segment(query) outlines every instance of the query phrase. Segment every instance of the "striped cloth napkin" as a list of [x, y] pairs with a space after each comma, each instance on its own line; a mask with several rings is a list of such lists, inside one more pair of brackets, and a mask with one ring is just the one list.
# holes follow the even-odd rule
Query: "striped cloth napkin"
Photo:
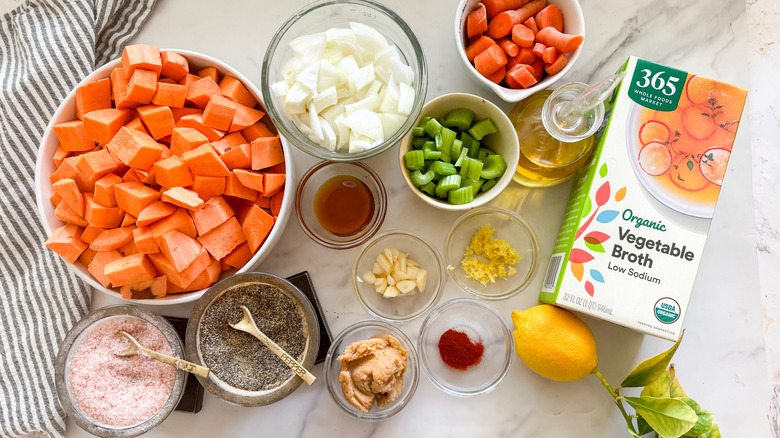
[[33, 170], [41, 137], [52, 114], [70, 90], [96, 67], [119, 56], [123, 46], [141, 27], [152, 11], [156, 0], [26, 0], [19, 7], [0, 17], [0, 373], [0, 437], [16, 437], [28, 435], [60, 437], [65, 435], [65, 415], [55, 394], [54, 363], [59, 344], [73, 325], [88, 312], [91, 296], [89, 287], [68, 271], [62, 259], [43, 246], [47, 236], [37, 217]]

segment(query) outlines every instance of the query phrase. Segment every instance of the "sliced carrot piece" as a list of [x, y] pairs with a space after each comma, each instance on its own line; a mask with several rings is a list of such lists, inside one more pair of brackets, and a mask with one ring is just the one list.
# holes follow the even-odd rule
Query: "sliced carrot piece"
[[109, 263], [123, 258], [123, 255], [117, 250], [110, 250], [112, 251], [97, 252], [88, 266], [88, 270], [95, 278], [99, 282], [105, 287], [111, 287], [111, 282], [109, 278], [105, 276], [105, 266]]
[[523, 24], [533, 31], [534, 35], [539, 32], [539, 27], [534, 17], [529, 18], [523, 22]]
[[546, 64], [545, 69], [548, 75], [552, 75], [556, 74], [564, 69], [568, 62], [568, 58], [561, 52], [556, 59], [550, 64]]
[[512, 41], [514, 41], [519, 47], [528, 48], [533, 48], [535, 41], [535, 35], [533, 31], [529, 28], [523, 24], [518, 24], [513, 26], [511, 34]]
[[159, 192], [141, 183], [135, 182], [124, 182], [115, 185], [115, 194], [118, 207], [134, 216], [138, 217], [141, 211], [149, 205], [158, 200], [161, 196]]
[[260, 247], [270, 233], [275, 222], [273, 217], [267, 213], [261, 208], [256, 205], [252, 205], [244, 218], [241, 227], [252, 252], [255, 253]]
[[536, 14], [535, 19], [539, 29], [542, 29], [548, 27], [552, 27], [558, 31], [563, 33], [563, 18], [561, 10], [555, 4], [550, 4]]
[[497, 44], [493, 39], [487, 36], [483, 35], [482, 36], [470, 44], [466, 46], [465, 51], [468, 59], [473, 63], [476, 56], [484, 51], [489, 47]]
[[96, 110], [111, 108], [111, 84], [109, 78], [106, 78], [90, 82], [76, 89], [74, 97], [76, 114], [77, 119], [82, 119], [86, 113]]
[[121, 56], [122, 67], [124, 71], [124, 77], [130, 78], [137, 69], [149, 70], [155, 72], [155, 79], [160, 74], [162, 67], [160, 51], [157, 47], [145, 44], [126, 45]]
[[511, 9], [503, 11], [494, 16], [488, 25], [488, 35], [493, 38], [498, 38], [511, 34], [514, 25], [521, 24], [538, 13], [542, 9], [546, 6], [546, 0], [533, 0], [516, 9]]
[[192, 150], [183, 153], [182, 157], [194, 175], [211, 176], [228, 176], [230, 171], [219, 157], [214, 149], [208, 144], [204, 144]]
[[157, 276], [157, 272], [152, 264], [146, 255], [141, 253], [130, 255], [106, 264], [104, 269], [104, 273], [114, 287], [120, 287], [127, 284], [136, 283], [151, 280]]
[[196, 192], [182, 187], [173, 187], [162, 192], [161, 200], [183, 208], [194, 211], [199, 209], [203, 206], [204, 202], [198, 195]]
[[226, 131], [231, 127], [231, 123], [236, 112], [237, 105], [235, 101], [223, 96], [215, 94], [211, 96], [208, 103], [203, 111], [202, 117], [204, 125], [219, 130]]
[[175, 205], [162, 201], [157, 201], [150, 204], [141, 211], [137, 217], [136, 224], [139, 227], [146, 227], [155, 222], [173, 214], [177, 208]]
[[541, 29], [537, 35], [537, 40], [541, 43], [549, 47], [551, 46], [556, 48], [559, 52], [566, 53], [574, 52], [583, 42], [583, 37], [579, 35], [564, 34], [553, 27], [546, 27]]
[[156, 162], [153, 167], [155, 171], [156, 183], [161, 186], [166, 188], [177, 187], [185, 187], [191, 185], [193, 181], [190, 170], [186, 163], [181, 157], [175, 155], [168, 158]]
[[498, 44], [508, 57], [516, 56], [519, 52], [520, 48], [510, 37], [503, 37], [496, 40], [497, 45]]
[[252, 164], [251, 151], [251, 144], [244, 144], [239, 146], [226, 149], [225, 152], [220, 155], [220, 159], [225, 163], [226, 167], [230, 170], [241, 168], [245, 169], [250, 168]]
[[179, 53], [172, 51], [163, 51], [161, 54], [161, 75], [178, 81], [183, 79], [189, 74], [189, 67], [187, 59]]
[[218, 196], [211, 199], [205, 203], [202, 209], [190, 213], [196, 228], [199, 235], [204, 235], [227, 220], [235, 215], [234, 211], [226, 200], [222, 196]]
[[507, 72], [506, 83], [512, 88], [527, 88], [533, 85], [537, 82], [532, 73], [533, 69], [530, 65], [524, 64], [517, 64]]
[[124, 246], [133, 240], [133, 229], [136, 227], [128, 226], [103, 230], [92, 242], [89, 247], [97, 251], [108, 251], [118, 249]]
[[66, 204], [79, 216], [84, 216], [84, 198], [75, 181], [71, 179], [62, 179], [51, 185], [54, 191], [54, 192], [60, 195]]
[[466, 21], [467, 37], [469, 39], [482, 34], [488, 30], [488, 25], [486, 9], [484, 4], [478, 3], [475, 9], [468, 14]]
[[485, 77], [489, 80], [494, 83], [499, 84], [505, 78], [507, 70], [506, 68], [502, 66], [497, 70], [493, 73]]
[[504, 11], [513, 9], [517, 9], [526, 4], [530, 0], [483, 0], [482, 2], [486, 9], [486, 14], [488, 19], [492, 19], [494, 17], [499, 13]]
[[161, 138], [172, 134], [175, 123], [173, 117], [171, 110], [168, 106], [154, 105], [148, 105], [137, 108], [141, 120], [148, 131], [151, 137], [158, 141]]
[[229, 253], [236, 247], [243, 242], [247, 240], [241, 226], [235, 217], [232, 217], [207, 233], [198, 237], [198, 240], [216, 260], [220, 260]]
[[544, 44], [536, 42], [533, 47], [532, 49], [532, 53], [538, 58], [542, 58], [544, 53], [544, 51], [547, 47]]
[[189, 188], [198, 194], [199, 197], [205, 201], [221, 195], [225, 193], [226, 183], [226, 177], [218, 177], [195, 175], [193, 178], [193, 183]]
[[53, 126], [53, 130], [59, 141], [62, 147], [66, 151], [89, 151], [95, 147], [94, 141], [90, 141], [85, 135], [84, 122], [80, 120], [74, 120], [72, 121], [60, 123]]
[[492, 45], [479, 54], [474, 59], [474, 66], [477, 71], [484, 76], [488, 76], [500, 68], [506, 65], [508, 60], [503, 50], [497, 45]]
[[185, 270], [197, 257], [201, 251], [201, 244], [196, 240], [176, 230], [171, 230], [160, 235], [160, 248], [162, 253], [173, 265], [176, 270], [180, 272]]
[[544, 49], [542, 57], [542, 61], [546, 64], [550, 64], [554, 62], [557, 58], [559, 53], [557, 49], [554, 47], [548, 47]]

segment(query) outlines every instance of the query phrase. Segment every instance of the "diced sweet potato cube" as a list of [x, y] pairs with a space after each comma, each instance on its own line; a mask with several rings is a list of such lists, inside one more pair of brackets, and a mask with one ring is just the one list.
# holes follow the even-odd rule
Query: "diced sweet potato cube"
[[222, 224], [216, 227], [207, 233], [198, 237], [198, 241], [204, 246], [215, 259], [220, 260], [225, 256], [230, 253], [233, 249], [246, 240], [242, 229], [235, 217], [232, 217]]
[[285, 162], [284, 154], [279, 137], [275, 136], [276, 137], [261, 137], [252, 141], [251, 146], [252, 150], [251, 154], [252, 158], [252, 170], [261, 170]]
[[110, 250], [112, 251], [98, 252], [96, 253], [88, 267], [88, 270], [99, 283], [105, 287], [111, 287], [111, 282], [108, 277], [105, 276], [105, 266], [109, 263], [120, 259], [124, 256], [117, 250]]
[[123, 182], [115, 186], [115, 193], [118, 207], [134, 216], [138, 217], [143, 209], [160, 198], [159, 192], [141, 183], [133, 182]]
[[74, 98], [75, 102], [76, 116], [80, 120], [87, 113], [96, 110], [111, 108], [111, 86], [110, 79], [106, 78], [90, 82], [80, 87], [76, 90]]
[[208, 104], [209, 100], [212, 95], [221, 95], [222, 94], [218, 84], [210, 77], [204, 77], [193, 82], [188, 88], [187, 101], [200, 108], [204, 108]]
[[106, 229], [101, 232], [92, 242], [89, 246], [96, 251], [108, 251], [121, 248], [122, 247], [133, 241], [133, 231], [134, 227], [130, 226], [117, 228]]
[[145, 44], [136, 44], [134, 45], [129, 45], [124, 48], [121, 60], [125, 78], [130, 78], [137, 69], [149, 70], [155, 73], [155, 79], [161, 73], [162, 67], [161, 55], [158, 47]]
[[217, 141], [225, 135], [225, 131], [216, 129], [205, 125], [203, 122], [202, 113], [192, 113], [180, 117], [176, 124], [177, 127], [189, 127], [197, 130], [207, 137], [209, 141]]
[[254, 201], [258, 197], [258, 192], [243, 185], [233, 171], [226, 179], [225, 193], [226, 195], [235, 197], [250, 201]]
[[156, 270], [146, 255], [141, 253], [136, 253], [111, 262], [105, 265], [104, 273], [114, 287], [120, 287], [129, 284], [151, 280], [157, 276]]
[[67, 179], [62, 179], [52, 184], [52, 187], [55, 193], [59, 194], [70, 209], [79, 216], [83, 217], [84, 213], [84, 198], [77, 185], [73, 179], [65, 178]]
[[221, 195], [225, 193], [226, 181], [226, 177], [220, 177], [196, 175], [193, 178], [193, 184], [188, 188], [197, 193], [200, 198], [205, 201]]
[[256, 253], [271, 231], [275, 222], [273, 217], [256, 205], [252, 205], [244, 218], [242, 224], [242, 228], [244, 235], [252, 253]]
[[138, 108], [137, 110], [141, 120], [148, 131], [150, 136], [156, 140], [171, 135], [175, 124], [171, 110], [168, 106], [154, 105], [147, 105]]
[[209, 127], [224, 131], [229, 129], [236, 111], [236, 102], [226, 97], [219, 95], [212, 95], [208, 103], [204, 109], [202, 116], [203, 124]]
[[117, 175], [111, 173], [102, 177], [95, 183], [94, 194], [94, 201], [106, 207], [112, 207], [116, 206], [115, 185], [123, 182], [122, 178]]
[[226, 200], [222, 196], [218, 196], [207, 201], [201, 209], [190, 213], [199, 235], [203, 235], [215, 228], [234, 216], [234, 211]]
[[263, 112], [240, 104], [236, 104], [235, 112], [228, 132], [235, 132], [243, 130], [260, 121], [260, 119], [266, 114]]
[[163, 152], [164, 148], [148, 135], [142, 133], [137, 131], [122, 127], [107, 145], [107, 149], [116, 157], [120, 159], [126, 165], [144, 170], [149, 169], [158, 159]]
[[208, 138], [197, 130], [193, 128], [183, 127], [174, 127], [172, 134], [170, 150], [173, 155], [182, 156], [182, 154], [208, 142]]
[[95, 147], [95, 143], [86, 137], [84, 127], [84, 122], [80, 120], [75, 120], [61, 123], [53, 125], [53, 131], [60, 142], [62, 147], [66, 151], [89, 151]]
[[162, 200], [183, 208], [194, 211], [199, 209], [203, 206], [204, 202], [196, 192], [182, 187], [173, 187], [162, 192]]
[[157, 89], [157, 74], [153, 71], [140, 69], [136, 69], [128, 80], [127, 99], [142, 104], [149, 104], [151, 101]]
[[106, 229], [118, 227], [123, 219], [125, 212], [117, 206], [104, 206], [94, 200], [92, 193], [84, 193], [85, 209], [85, 213], [84, 217], [91, 226], [98, 228]]
[[235, 248], [231, 253], [224, 257], [221, 261], [234, 268], [239, 269], [246, 265], [253, 256], [254, 255], [251, 250], [249, 246], [248, 242], [244, 242]]
[[153, 237], [150, 227], [142, 227], [140, 228], [135, 228], [133, 231], [133, 235], [136, 246], [138, 248], [139, 252], [147, 254], [161, 252], [158, 245]]
[[226, 166], [229, 170], [242, 169], [247, 169], [251, 167], [252, 160], [251, 159], [251, 144], [243, 144], [237, 147], [233, 147], [220, 155], [220, 159], [224, 162]]
[[252, 108], [257, 104], [256, 100], [244, 85], [238, 80], [230, 76], [225, 76], [218, 84], [223, 95], [242, 105]]
[[81, 254], [87, 249], [88, 245], [80, 240], [81, 232], [81, 228], [73, 224], [68, 224], [55, 230], [44, 244], [49, 248], [61, 256], [68, 262], [72, 264], [76, 262]]
[[156, 175], [156, 183], [165, 188], [190, 186], [192, 183], [192, 175], [190, 169], [181, 157], [174, 155], [170, 157], [156, 162], [153, 167]]
[[187, 59], [179, 53], [172, 51], [163, 51], [161, 54], [161, 75], [178, 81], [183, 79], [189, 74], [189, 67]]
[[105, 149], [102, 149], [85, 153], [81, 157], [77, 164], [78, 170], [90, 181], [96, 182], [104, 176], [118, 170], [119, 167], [111, 154]]
[[110, 142], [113, 137], [119, 130], [123, 126], [131, 120], [133, 115], [129, 109], [123, 109], [109, 108], [92, 111], [84, 115], [84, 132], [88, 140], [104, 145]]
[[152, 98], [152, 104], [159, 105], [164, 105], [173, 108], [182, 108], [185, 103], [187, 92], [187, 87], [179, 84], [171, 84], [158, 81], [156, 91]]
[[228, 176], [230, 171], [222, 160], [220, 160], [215, 150], [208, 144], [204, 144], [192, 150], [183, 153], [182, 156], [188, 166], [194, 175], [211, 176]]
[[128, 80], [125, 78], [124, 69], [120, 67], [113, 70], [110, 76], [112, 90], [112, 94], [115, 108], [135, 108], [141, 105], [139, 103], [129, 99], [127, 90], [128, 88]]
[[233, 148], [238, 147], [244, 144], [247, 144], [247, 142], [241, 134], [240, 132], [236, 132], [227, 135], [224, 137], [216, 141], [209, 142], [210, 145], [221, 155], [225, 153]]

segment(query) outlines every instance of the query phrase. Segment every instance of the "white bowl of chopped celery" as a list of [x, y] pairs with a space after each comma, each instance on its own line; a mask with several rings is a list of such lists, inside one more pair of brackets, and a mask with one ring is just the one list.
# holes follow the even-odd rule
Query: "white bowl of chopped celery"
[[465, 210], [483, 205], [496, 197], [511, 181], [519, 159], [519, 144], [517, 135], [507, 115], [494, 104], [479, 96], [463, 93], [453, 93], [440, 96], [425, 104], [411, 131], [402, 139], [399, 149], [399, 165], [405, 181], [415, 195], [425, 203], [444, 210]]

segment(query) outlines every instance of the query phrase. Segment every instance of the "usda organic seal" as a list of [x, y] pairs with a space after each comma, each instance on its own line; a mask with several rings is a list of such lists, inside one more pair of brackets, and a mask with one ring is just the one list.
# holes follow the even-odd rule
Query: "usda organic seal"
[[670, 324], [675, 322], [680, 316], [680, 307], [677, 301], [671, 298], [667, 297], [657, 301], [654, 307], [654, 312], [657, 319], [664, 324]]

